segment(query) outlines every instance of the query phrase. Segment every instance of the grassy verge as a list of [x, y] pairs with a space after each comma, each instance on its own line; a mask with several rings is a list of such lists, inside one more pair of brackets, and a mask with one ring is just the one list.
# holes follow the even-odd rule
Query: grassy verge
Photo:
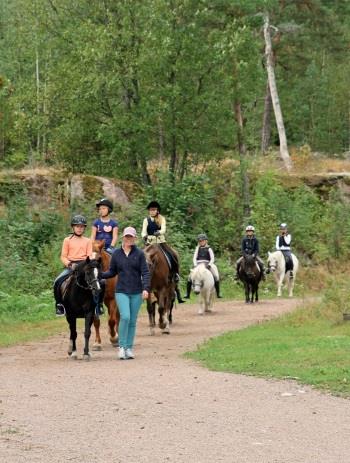
[[55, 320], [53, 300], [51, 291], [44, 292], [38, 295], [31, 295], [20, 293], [13, 293], [9, 294], [2, 291], [0, 293], [0, 346], [7, 346], [23, 342], [41, 339], [60, 332], [64, 329], [66, 323], [65, 319]]
[[298, 310], [273, 321], [263, 323], [235, 332], [231, 332], [217, 338], [211, 339], [194, 352], [188, 353], [189, 357], [196, 359], [212, 370], [239, 373], [270, 378], [292, 378], [302, 383], [343, 396], [350, 397], [350, 322], [344, 322], [342, 312], [350, 310], [347, 298], [349, 291], [349, 283], [345, 281], [339, 282], [334, 281], [326, 291], [322, 302]]

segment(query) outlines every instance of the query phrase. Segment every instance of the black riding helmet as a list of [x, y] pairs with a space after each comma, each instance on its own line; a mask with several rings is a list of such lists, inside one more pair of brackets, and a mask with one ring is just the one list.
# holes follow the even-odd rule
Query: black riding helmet
[[112, 202], [108, 199], [107, 198], [103, 198], [98, 202], [96, 204], [96, 208], [99, 208], [99, 206], [107, 206], [110, 213], [111, 212], [113, 211], [113, 206]]
[[161, 208], [159, 203], [156, 201], [151, 201], [146, 208], [148, 210], [152, 208], [157, 208], [160, 214], [160, 212]]
[[81, 215], [75, 215], [74, 217], [73, 215], [71, 222], [71, 226], [78, 225], [82, 225], [87, 226], [87, 221], [85, 217]]

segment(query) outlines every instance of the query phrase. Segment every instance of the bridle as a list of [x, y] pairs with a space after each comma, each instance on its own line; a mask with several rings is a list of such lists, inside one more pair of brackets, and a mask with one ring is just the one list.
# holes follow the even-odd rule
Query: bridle
[[[93, 275], [95, 276], [93, 278], [89, 278], [87, 274], [87, 271], [84, 271], [85, 282], [87, 283], [87, 287], [79, 282], [79, 275], [77, 269], [73, 272], [75, 273], [76, 281], [77, 286], [85, 290], [89, 290], [93, 292], [97, 289], [93, 286], [96, 282], [98, 287], [100, 284], [97, 276]], [[91, 266], [89, 267], [93, 270], [98, 268], [95, 266]]]

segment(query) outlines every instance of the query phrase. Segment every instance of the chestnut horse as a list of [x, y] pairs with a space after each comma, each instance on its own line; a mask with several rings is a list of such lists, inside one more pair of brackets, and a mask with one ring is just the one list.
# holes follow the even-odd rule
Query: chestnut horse
[[147, 300], [147, 308], [149, 319], [149, 323], [151, 335], [155, 334], [154, 328], [156, 324], [155, 317], [155, 306], [158, 305], [159, 319], [159, 326], [161, 329], [163, 334], [170, 334], [169, 325], [171, 322], [171, 312], [173, 307], [175, 294], [175, 283], [171, 277], [170, 269], [166, 258], [163, 251], [159, 245], [155, 244], [151, 244], [146, 247], [144, 251], [151, 275], [151, 290], [153, 293], [155, 299], [151, 299], [153, 295]]
[[[108, 309], [108, 320], [110, 341], [114, 346], [118, 346], [118, 328], [120, 316], [115, 297], [115, 292], [117, 276], [106, 280], [104, 298], [104, 303]], [[104, 241], [98, 240], [93, 242], [93, 251], [101, 256], [102, 264], [102, 271], [106, 271], [109, 269], [111, 257], [104, 249]], [[94, 318], [95, 336], [95, 341], [93, 345], [93, 350], [101, 350], [102, 346], [100, 332], [100, 319], [96, 317]]]

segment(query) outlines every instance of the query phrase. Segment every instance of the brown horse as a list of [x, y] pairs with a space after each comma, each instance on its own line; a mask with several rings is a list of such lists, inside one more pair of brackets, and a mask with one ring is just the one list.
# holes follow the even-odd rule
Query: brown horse
[[[108, 320], [110, 341], [114, 346], [118, 346], [118, 328], [120, 316], [115, 297], [115, 292], [117, 276], [106, 280], [104, 298], [104, 303], [108, 309]], [[104, 241], [97, 240], [93, 242], [93, 251], [100, 255], [102, 260], [102, 271], [106, 271], [109, 269], [111, 257], [104, 249]], [[95, 341], [93, 345], [93, 350], [101, 350], [102, 346], [100, 332], [100, 319], [94, 317], [95, 337]]]
[[161, 329], [163, 334], [170, 334], [169, 325], [172, 319], [171, 312], [173, 307], [175, 296], [175, 283], [171, 277], [169, 266], [166, 258], [160, 246], [156, 244], [152, 244], [146, 247], [144, 251], [151, 275], [151, 289], [153, 293], [147, 301], [147, 309], [149, 317], [149, 323], [151, 335], [155, 334], [154, 329], [156, 324], [155, 317], [155, 308], [158, 304], [159, 320], [159, 326]]

